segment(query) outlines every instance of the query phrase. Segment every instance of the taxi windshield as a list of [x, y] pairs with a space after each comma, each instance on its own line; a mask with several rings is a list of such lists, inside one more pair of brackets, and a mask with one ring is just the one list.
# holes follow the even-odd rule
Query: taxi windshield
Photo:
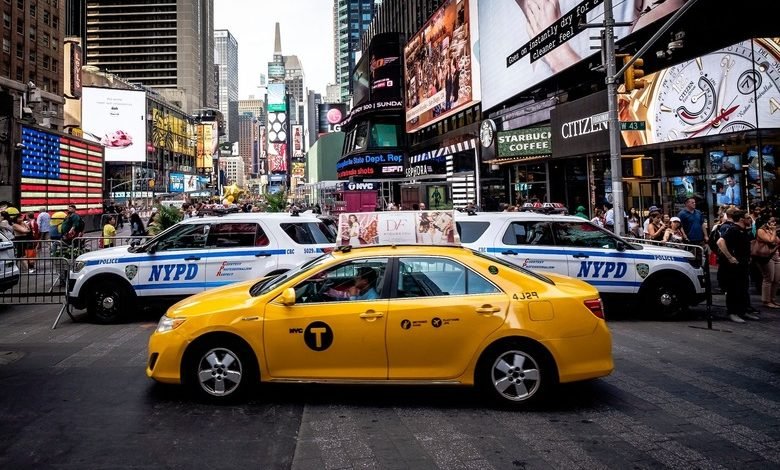
[[278, 276], [266, 278], [253, 285], [250, 290], [250, 295], [255, 296], [256, 297], [267, 293], [274, 289], [287, 280], [292, 278], [303, 272], [330, 261], [334, 257], [330, 254], [324, 254], [316, 258], [315, 258], [300, 266], [292, 269]]

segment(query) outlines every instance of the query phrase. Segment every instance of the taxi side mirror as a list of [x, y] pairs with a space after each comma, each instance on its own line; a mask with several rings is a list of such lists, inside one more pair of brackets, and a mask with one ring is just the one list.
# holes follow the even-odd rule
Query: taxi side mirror
[[280, 301], [283, 305], [288, 306], [294, 305], [296, 302], [296, 294], [294, 288], [286, 288], [282, 293], [280, 297]]

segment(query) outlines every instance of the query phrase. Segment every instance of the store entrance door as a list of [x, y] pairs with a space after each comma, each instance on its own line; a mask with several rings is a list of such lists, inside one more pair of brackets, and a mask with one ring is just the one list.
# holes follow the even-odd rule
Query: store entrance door
[[661, 201], [660, 190], [660, 180], [655, 179], [649, 180], [637, 180], [631, 181], [627, 184], [628, 188], [626, 199], [627, 204], [626, 209], [627, 213], [629, 209], [634, 208], [644, 217], [648, 215], [648, 208], [654, 205], [659, 206]]

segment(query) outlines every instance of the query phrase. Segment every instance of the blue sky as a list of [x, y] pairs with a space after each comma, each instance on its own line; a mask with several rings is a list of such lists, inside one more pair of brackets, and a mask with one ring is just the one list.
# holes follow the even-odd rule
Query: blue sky
[[215, 29], [228, 29], [237, 40], [239, 51], [239, 99], [245, 99], [250, 95], [260, 95], [259, 84], [259, 74], [267, 72], [267, 62], [272, 59], [274, 34], [274, 24], [278, 21], [281, 25], [282, 52], [286, 55], [297, 55], [303, 64], [307, 88], [324, 94], [326, 85], [334, 81], [332, 6], [333, 0], [215, 0]]

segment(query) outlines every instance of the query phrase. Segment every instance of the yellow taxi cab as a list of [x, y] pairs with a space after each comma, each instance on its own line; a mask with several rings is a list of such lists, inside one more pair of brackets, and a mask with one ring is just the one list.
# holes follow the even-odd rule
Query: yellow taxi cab
[[234, 284], [192, 296], [170, 308], [149, 340], [147, 375], [158, 382], [184, 384], [202, 398], [218, 402], [244, 397], [258, 382], [310, 382], [416, 384], [455, 384], [480, 387], [490, 397], [505, 404], [524, 405], [538, 399], [552, 385], [606, 376], [613, 370], [611, 339], [597, 290], [588, 284], [565, 276], [539, 274], [460, 246], [413, 246], [395, 245], [337, 249], [284, 274], [255, 281]]

